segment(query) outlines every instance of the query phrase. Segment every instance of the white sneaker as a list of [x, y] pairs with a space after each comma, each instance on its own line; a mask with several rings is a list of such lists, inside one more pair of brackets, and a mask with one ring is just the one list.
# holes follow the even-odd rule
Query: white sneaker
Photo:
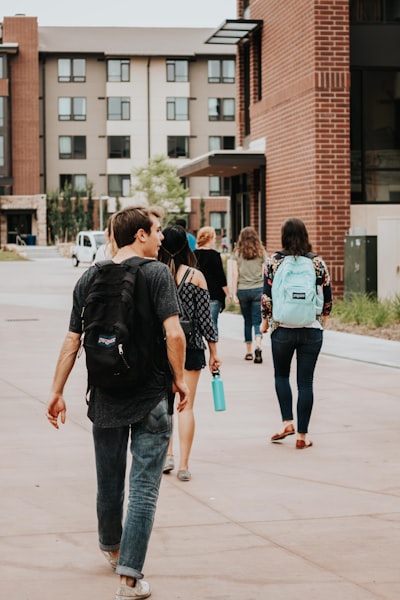
[[151, 595], [150, 586], [148, 582], [141, 579], [142, 580], [137, 580], [135, 586], [133, 587], [126, 585], [120, 585], [117, 591], [115, 596], [115, 600], [123, 600], [135, 598], [137, 599], [146, 598]]

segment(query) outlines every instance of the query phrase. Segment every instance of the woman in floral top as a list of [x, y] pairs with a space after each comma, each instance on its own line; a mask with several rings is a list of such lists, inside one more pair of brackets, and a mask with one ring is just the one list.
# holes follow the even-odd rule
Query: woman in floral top
[[323, 294], [323, 303], [322, 314], [316, 317], [314, 322], [305, 327], [294, 327], [284, 323], [274, 322], [272, 316], [272, 289], [275, 273], [287, 255], [298, 256], [308, 255], [312, 249], [304, 223], [300, 219], [289, 218], [282, 227], [282, 249], [267, 259], [265, 267], [261, 309], [262, 315], [261, 332], [266, 333], [271, 325], [271, 344], [275, 375], [275, 387], [278, 398], [283, 424], [282, 430], [271, 437], [271, 442], [277, 442], [295, 433], [293, 421], [292, 392], [290, 384], [290, 369], [293, 356], [296, 351], [298, 396], [297, 407], [297, 424], [298, 436], [295, 447], [301, 449], [311, 447], [313, 442], [307, 440], [308, 428], [313, 405], [313, 376], [323, 339], [323, 327], [329, 316], [332, 306], [332, 293], [329, 273], [326, 265], [322, 258], [312, 253], [309, 257], [315, 268], [317, 289]]
[[[193, 321], [195, 329], [194, 336], [194, 341], [190, 348], [186, 347], [185, 380], [190, 390], [189, 401], [182, 412], [178, 413], [178, 422], [180, 453], [180, 459], [177, 477], [182, 481], [189, 481], [191, 477], [188, 464], [194, 435], [195, 425], [193, 407], [200, 374], [206, 363], [204, 338], [207, 342], [209, 351], [209, 367], [211, 372], [218, 370], [221, 364], [217, 354], [217, 347], [218, 335], [214, 328], [210, 310], [210, 296], [205, 278], [202, 272], [194, 267], [197, 263], [195, 255], [190, 249], [185, 230], [179, 224], [166, 228], [163, 232], [164, 237], [158, 259], [168, 265], [178, 286], [188, 270], [190, 270], [179, 294], [182, 305]], [[171, 435], [164, 473], [168, 473], [174, 469], [173, 440]]]

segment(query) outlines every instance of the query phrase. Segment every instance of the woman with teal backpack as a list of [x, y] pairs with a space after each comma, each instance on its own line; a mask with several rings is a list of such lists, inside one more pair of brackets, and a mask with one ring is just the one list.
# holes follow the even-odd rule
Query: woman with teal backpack
[[293, 401], [290, 383], [290, 369], [293, 356], [296, 351], [298, 396], [297, 403], [297, 449], [309, 448], [313, 445], [311, 441], [307, 440], [308, 428], [313, 405], [313, 379], [316, 363], [322, 346], [323, 336], [323, 327], [329, 316], [332, 306], [332, 296], [329, 272], [323, 259], [316, 254], [313, 254], [306, 227], [300, 219], [290, 218], [283, 224], [281, 233], [282, 249], [266, 260], [261, 308], [262, 315], [261, 332], [266, 333], [271, 327], [271, 344], [275, 377], [275, 388], [279, 402], [283, 425], [282, 430], [271, 437], [271, 442], [278, 442], [295, 433], [293, 421]]

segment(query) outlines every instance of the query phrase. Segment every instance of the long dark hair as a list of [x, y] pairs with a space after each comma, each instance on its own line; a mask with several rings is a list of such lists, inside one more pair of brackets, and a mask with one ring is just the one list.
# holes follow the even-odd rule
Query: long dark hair
[[168, 265], [174, 277], [179, 268], [182, 264], [192, 267], [197, 267], [197, 259], [193, 252], [190, 250], [185, 229], [179, 225], [174, 225], [164, 229], [162, 233], [164, 236], [158, 257], [160, 261]]
[[296, 256], [304, 255], [311, 251], [312, 247], [309, 241], [308, 234], [305, 224], [299, 218], [289, 218], [283, 225], [281, 231], [281, 241], [283, 250], [291, 255]]

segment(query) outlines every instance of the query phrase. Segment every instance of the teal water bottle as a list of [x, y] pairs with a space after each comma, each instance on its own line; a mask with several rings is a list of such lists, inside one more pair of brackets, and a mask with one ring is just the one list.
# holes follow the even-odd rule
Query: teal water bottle
[[223, 411], [226, 409], [224, 389], [224, 385], [222, 379], [221, 379], [219, 370], [215, 370], [217, 371], [213, 371], [212, 387], [214, 406], [215, 411]]

